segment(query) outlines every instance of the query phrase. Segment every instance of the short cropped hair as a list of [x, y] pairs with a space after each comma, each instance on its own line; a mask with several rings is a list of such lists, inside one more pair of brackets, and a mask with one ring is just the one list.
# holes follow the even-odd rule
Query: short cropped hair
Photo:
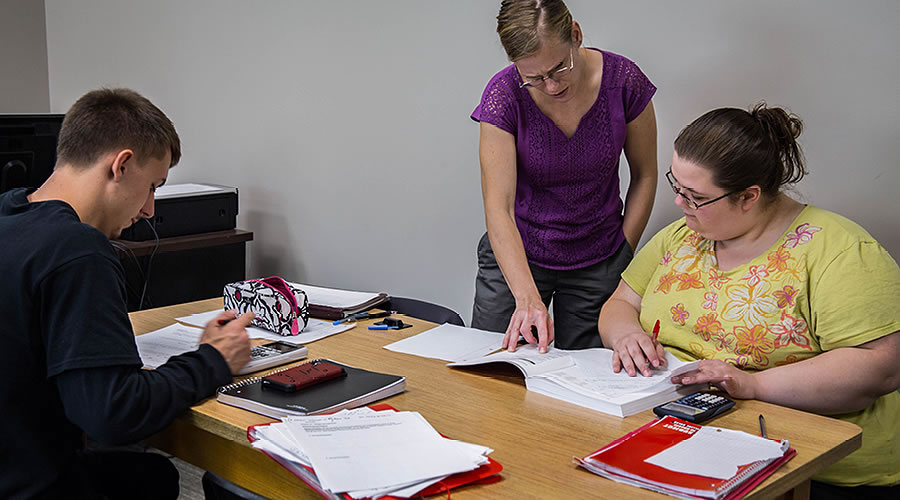
[[133, 90], [125, 88], [103, 88], [86, 93], [74, 103], [65, 116], [59, 136], [57, 148], [57, 165], [65, 164], [82, 168], [92, 165], [105, 154], [124, 149], [132, 149], [138, 157], [164, 158], [167, 151], [171, 154], [170, 168], [179, 162], [181, 155], [180, 140], [174, 126], [167, 116], [149, 100]]

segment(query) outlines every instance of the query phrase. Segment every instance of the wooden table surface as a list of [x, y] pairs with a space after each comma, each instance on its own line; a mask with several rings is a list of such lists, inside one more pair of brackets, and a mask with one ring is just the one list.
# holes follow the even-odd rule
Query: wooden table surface
[[[503, 465], [502, 482], [489, 485], [474, 485], [452, 491], [453, 498], [492, 498], [664, 497], [656, 493], [608, 480], [575, 466], [571, 457], [588, 454], [654, 418], [650, 410], [622, 419], [526, 391], [522, 375], [513, 366], [496, 365], [455, 369], [446, 367], [443, 361], [387, 351], [383, 346], [433, 327], [431, 323], [403, 317], [415, 327], [402, 330], [372, 331], [365, 327], [375, 320], [361, 323], [351, 330], [308, 344], [309, 358], [327, 357], [356, 367], [406, 376], [406, 392], [382, 401], [399, 410], [419, 411], [436, 430], [452, 438], [487, 446], [495, 450], [491, 457]], [[265, 455], [248, 446], [246, 427], [273, 419], [226, 405], [209, 398], [192, 408], [150, 441], [153, 445], [206, 470], [211, 471], [270, 498], [319, 498], [312, 490]], [[713, 420], [712, 425], [758, 433], [758, 415], [765, 415], [769, 437], [789, 440], [798, 454], [750, 494], [748, 498], [771, 498], [787, 494], [801, 498], [808, 493], [808, 478], [860, 447], [861, 428], [842, 421], [756, 401], [738, 401], [735, 409]], [[131, 313], [135, 334], [142, 334], [172, 324], [175, 317], [222, 308], [221, 298]]]

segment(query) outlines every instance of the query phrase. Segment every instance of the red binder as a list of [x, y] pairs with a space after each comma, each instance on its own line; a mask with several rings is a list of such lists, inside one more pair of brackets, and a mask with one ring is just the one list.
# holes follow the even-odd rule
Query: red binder
[[[428, 487], [419, 492], [415, 496], [427, 496], [445, 492], [457, 487], [470, 484], [487, 484], [498, 482], [503, 479], [499, 474], [503, 467], [499, 463], [488, 457], [489, 463], [485, 464], [474, 470], [451, 475], [443, 480]], [[295, 464], [287, 461], [278, 456], [263, 452], [301, 480], [326, 499], [351, 499], [350, 496], [331, 493], [322, 487], [312, 468]], [[376, 404], [368, 407], [376, 411], [397, 411], [392, 406], [385, 404]], [[251, 443], [256, 440], [251, 430], [271, 424], [267, 423], [247, 427], [248, 439]], [[380, 498], [394, 499], [398, 497], [386, 496]]]
[[697, 430], [702, 426], [667, 416], [659, 420], [655, 420], [620, 438], [582, 459], [575, 459], [579, 464], [592, 472], [617, 481], [684, 498], [706, 498], [732, 500], [741, 498], [796, 454], [796, 450], [790, 448], [780, 457], [772, 460], [755, 462], [740, 466], [736, 475], [728, 479], [719, 479], [673, 471], [644, 461], [650, 457], [690, 437], [693, 433], [687, 433], [676, 428]]

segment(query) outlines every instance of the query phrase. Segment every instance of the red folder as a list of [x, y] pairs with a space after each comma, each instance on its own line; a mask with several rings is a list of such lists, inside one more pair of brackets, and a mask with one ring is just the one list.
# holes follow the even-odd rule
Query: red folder
[[655, 420], [620, 438], [582, 459], [575, 458], [579, 464], [593, 472], [611, 479], [675, 496], [687, 498], [740, 499], [797, 453], [791, 447], [780, 457], [772, 460], [755, 462], [740, 466], [736, 475], [728, 479], [719, 479], [673, 471], [644, 461], [650, 457], [692, 436], [701, 426], [666, 415], [663, 419]]
[[[503, 467], [499, 463], [488, 457], [489, 463], [485, 464], [474, 470], [451, 475], [443, 480], [428, 487], [419, 492], [415, 496], [427, 496], [445, 492], [457, 487], [470, 484], [488, 484], [500, 481], [502, 478], [499, 474]], [[347, 495], [341, 495], [332, 493], [322, 488], [312, 468], [295, 464], [287, 461], [278, 456], [263, 452], [301, 480], [326, 499], [352, 499]], [[376, 411], [397, 411], [392, 406], [385, 404], [376, 404], [368, 407]], [[251, 434], [254, 428], [271, 425], [267, 423], [247, 427], [248, 439], [251, 443], [257, 439]], [[380, 498], [394, 499], [398, 497], [386, 496]]]

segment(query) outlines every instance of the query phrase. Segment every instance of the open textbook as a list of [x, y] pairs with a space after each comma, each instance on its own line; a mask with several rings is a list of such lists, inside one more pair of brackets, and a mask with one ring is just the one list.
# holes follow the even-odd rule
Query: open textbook
[[652, 370], [652, 376], [646, 377], [639, 375], [630, 377], [624, 370], [616, 374], [612, 370], [612, 349], [596, 348], [571, 351], [551, 348], [547, 353], [541, 355], [535, 345], [520, 346], [515, 353], [504, 351], [486, 356], [448, 364], [455, 367], [478, 365], [496, 362], [504, 362], [516, 366], [525, 376], [526, 388], [531, 391], [619, 417], [629, 416], [702, 389], [697, 385], [686, 386], [673, 384], [670, 380], [672, 376], [694, 369], [698, 362], [683, 363], [670, 353], [666, 354], [666, 367]]

